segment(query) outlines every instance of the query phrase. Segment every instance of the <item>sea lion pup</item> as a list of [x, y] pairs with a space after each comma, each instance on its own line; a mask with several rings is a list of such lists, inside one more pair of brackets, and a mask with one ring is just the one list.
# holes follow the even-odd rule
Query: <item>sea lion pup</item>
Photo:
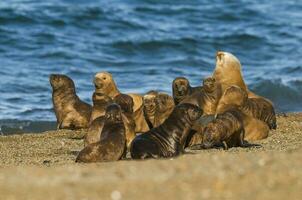
[[226, 90], [225, 89], [232, 85], [237, 85], [248, 93], [248, 97], [259, 97], [259, 96], [248, 90], [248, 89], [244, 81], [241, 70], [241, 64], [237, 57], [230, 53], [221, 51], [216, 52], [216, 66], [214, 71], [213, 76], [220, 85], [221, 83], [222, 93]]
[[223, 146], [225, 150], [231, 147], [245, 147], [249, 146], [244, 140], [244, 127], [242, 118], [242, 114], [240, 110], [234, 107], [231, 108], [222, 114], [218, 114], [215, 120], [211, 122], [205, 127], [203, 135], [203, 147], [208, 149], [217, 146]]
[[173, 97], [175, 105], [178, 105], [182, 100], [188, 96], [189, 96], [195, 92], [201, 90], [202, 87], [191, 87], [189, 80], [184, 77], [178, 77], [174, 79], [172, 83], [172, 89]]
[[[107, 72], [100, 72], [96, 74], [94, 79], [95, 89], [96, 92], [99, 92], [107, 95], [113, 99], [114, 98], [120, 93], [111, 74]], [[148, 125], [145, 119], [144, 120], [143, 105], [143, 100], [141, 96], [136, 94], [129, 94], [133, 100], [134, 104], [133, 108], [135, 124], [136, 124], [136, 132], [141, 132], [149, 130]]]
[[79, 129], [88, 127], [92, 110], [92, 106], [80, 100], [80, 98], [76, 95], [76, 91], [74, 83], [72, 79], [65, 75], [57, 74], [51, 74], [50, 77], [50, 83], [53, 90], [52, 95], [52, 99], [55, 113], [57, 120], [57, 129]]
[[83, 162], [87, 163], [92, 162], [97, 162], [116, 161], [122, 158], [125, 153], [126, 149], [126, 144], [125, 127], [123, 122], [121, 109], [119, 105], [115, 104], [112, 104], [107, 107], [105, 117], [106, 118], [103, 129], [100, 136], [100, 141], [87, 146], [82, 150], [80, 152], [76, 159], [76, 162]]
[[135, 126], [136, 128], [135, 122], [133, 116], [134, 115], [133, 110], [134, 103], [132, 98], [128, 95], [124, 94], [119, 94], [114, 98], [114, 102], [118, 104], [121, 108], [122, 112], [122, 116], [125, 128], [125, 131], [127, 143], [127, 147], [130, 147], [130, 144], [135, 137], [136, 136], [135, 131]]
[[156, 104], [156, 100], [158, 93], [157, 91], [152, 90], [148, 92], [143, 96], [144, 106], [144, 114], [146, 122], [147, 122], [150, 129], [154, 127], [155, 122]]
[[133, 141], [130, 150], [132, 159], [162, 158], [161, 157], [165, 158], [176, 156], [183, 152], [185, 140], [195, 120], [197, 120], [202, 114], [202, 110], [197, 106], [190, 104], [183, 104], [176, 106], [170, 116], [158, 127], [151, 129], [151, 130], [136, 137]]
[[230, 86], [230, 87], [226, 89], [219, 102], [216, 112], [217, 114], [222, 113], [228, 110], [233, 107], [236, 107], [242, 111], [242, 114], [245, 132], [245, 140], [252, 141], [268, 138], [269, 129], [269, 126], [264, 122], [254, 117], [251, 112], [246, 112], [244, 108], [243, 110], [244, 105], [246, 105], [247, 98], [246, 92], [239, 87], [237, 86]]
[[158, 127], [160, 125], [169, 117], [173, 110], [175, 106], [173, 97], [170, 96], [170, 95], [163, 93], [158, 93], [157, 97], [156, 98], [156, 111], [155, 116], [154, 127]]
[[222, 94], [221, 95], [221, 90], [220, 86], [216, 81], [214, 77], [208, 77], [203, 80], [203, 86], [201, 90], [195, 92], [191, 95], [187, 97], [182, 101], [179, 103], [190, 103], [196, 105], [198, 105], [203, 111], [204, 115], [214, 115], [216, 112], [217, 105]]
[[113, 101], [109, 96], [108, 96], [101, 93], [94, 92], [92, 98], [93, 102], [93, 106], [91, 115], [90, 120], [90, 124], [97, 118], [101, 116], [105, 115], [105, 113], [107, 106], [114, 102]]
[[276, 129], [277, 126], [276, 121], [276, 117], [274, 108], [270, 101], [267, 100], [263, 98], [248, 98], [248, 93], [239, 87], [234, 85], [229, 87], [225, 90], [224, 94], [221, 99], [220, 98], [219, 104], [217, 109], [218, 113], [223, 111], [224, 109], [225, 111], [225, 105], [230, 104], [238, 105], [242, 112], [249, 116], [253, 117], [266, 123], [270, 129]]
[[90, 144], [98, 142], [100, 139], [100, 135], [104, 126], [105, 120], [106, 120], [105, 116], [100, 116], [93, 120], [90, 125], [87, 132], [84, 137], [84, 145], [85, 147]]

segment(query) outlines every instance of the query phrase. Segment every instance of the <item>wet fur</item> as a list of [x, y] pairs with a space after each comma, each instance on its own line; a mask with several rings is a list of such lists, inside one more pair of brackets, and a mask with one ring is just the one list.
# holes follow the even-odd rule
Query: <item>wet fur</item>
[[181, 104], [183, 105], [176, 106], [171, 114], [164, 123], [157, 127], [152, 129], [151, 130], [136, 137], [133, 141], [131, 145], [131, 157], [134, 159], [159, 158], [163, 157], [164, 158], [176, 156], [183, 152], [184, 146], [185, 141], [188, 134], [194, 121], [198, 119], [201, 116], [202, 112], [198, 107], [190, 104]]

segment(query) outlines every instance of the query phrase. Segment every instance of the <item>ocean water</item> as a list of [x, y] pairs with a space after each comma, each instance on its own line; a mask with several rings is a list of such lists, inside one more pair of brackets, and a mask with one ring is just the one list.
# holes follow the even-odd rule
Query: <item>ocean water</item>
[[52, 108], [51, 91], [48, 78], [51, 73], [63, 73], [71, 77], [75, 82], [78, 94], [83, 100], [90, 102], [94, 88], [92, 82], [95, 72], [108, 71], [112, 73], [117, 84], [122, 92], [131, 92], [144, 93], [149, 90], [154, 89], [171, 93], [171, 83], [176, 76], [186, 76], [194, 86], [201, 84], [202, 78], [212, 73], [215, 65], [215, 54], [217, 50], [229, 51], [239, 58], [243, 66], [244, 77], [251, 90], [272, 100], [278, 112], [294, 112], [302, 110], [302, 0], [190, 0], [186, 1], [172, 0], [118, 0], [114, 1], [86, 0], [0, 0], [0, 133], [19, 132], [15, 130], [37, 131], [53, 129], [55, 118]]

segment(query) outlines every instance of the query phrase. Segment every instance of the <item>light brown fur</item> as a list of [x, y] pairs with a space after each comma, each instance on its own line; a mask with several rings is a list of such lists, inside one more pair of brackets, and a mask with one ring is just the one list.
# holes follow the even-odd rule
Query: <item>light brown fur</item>
[[[114, 98], [118, 95], [120, 94], [120, 92], [117, 87], [115, 82], [111, 74], [107, 72], [100, 72], [95, 75], [94, 82], [96, 90], [96, 92], [99, 92], [107, 95], [113, 99]], [[148, 125], [145, 119], [144, 120], [143, 105], [143, 101], [142, 96], [141, 96], [137, 94], [127, 94], [132, 97], [134, 104], [133, 108], [135, 124], [136, 124], [136, 132], [143, 132], [149, 130]]]
[[230, 107], [236, 107], [242, 111], [244, 115], [243, 114], [243, 119], [245, 131], [245, 139], [249, 141], [251, 141], [263, 139], [268, 137], [269, 127], [267, 124], [259, 119], [258, 120], [249, 109], [248, 113], [245, 108], [249, 103], [249, 98], [247, 98], [247, 94], [244, 90], [237, 86], [230, 86], [230, 87], [226, 89], [222, 97], [219, 102], [217, 109], [217, 113], [222, 113], [230, 109]]
[[80, 99], [76, 94], [75, 86], [73, 81], [68, 76], [64, 75], [56, 74], [50, 75], [50, 83], [53, 89], [52, 97], [54, 109], [57, 119], [57, 129], [76, 129], [87, 128], [89, 124], [90, 117], [92, 110], [92, 106], [80, 100]]

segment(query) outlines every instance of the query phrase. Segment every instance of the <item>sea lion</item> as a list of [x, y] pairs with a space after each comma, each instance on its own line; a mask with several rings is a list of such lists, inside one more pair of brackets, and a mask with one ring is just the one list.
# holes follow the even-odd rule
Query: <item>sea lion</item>
[[99, 142], [93, 143], [87, 146], [82, 150], [80, 152], [76, 159], [76, 162], [83, 162], [87, 163], [92, 162], [97, 162], [116, 161], [121, 159], [125, 154], [126, 148], [126, 144], [125, 127], [123, 122], [121, 109], [119, 105], [115, 104], [112, 104], [107, 107], [105, 117], [106, 118], [103, 129], [101, 133]]
[[242, 114], [245, 132], [245, 140], [252, 141], [263, 139], [268, 137], [269, 127], [266, 123], [254, 117], [252, 112], [246, 112], [245, 106], [247, 105], [247, 100], [250, 98], [246, 98], [247, 94], [244, 90], [237, 86], [230, 86], [230, 87], [226, 89], [219, 102], [217, 108], [216, 113], [222, 113], [234, 107], [236, 107], [241, 110]]
[[76, 95], [76, 91], [74, 83], [72, 79], [65, 75], [57, 74], [51, 74], [50, 77], [50, 83], [53, 90], [52, 95], [52, 99], [55, 113], [57, 120], [57, 129], [79, 129], [88, 127], [91, 114], [92, 110], [92, 106], [80, 100], [80, 98]]
[[124, 94], [119, 94], [114, 98], [114, 102], [118, 104], [121, 108], [122, 112], [122, 116], [125, 128], [125, 131], [127, 143], [127, 147], [130, 147], [130, 144], [135, 137], [136, 136], [135, 131], [135, 126], [136, 128], [135, 122], [133, 116], [134, 115], [133, 110], [134, 103], [132, 98], [128, 95]]
[[180, 103], [190, 103], [196, 105], [197, 105], [202, 109], [204, 114], [202, 115], [214, 115], [216, 112], [217, 105], [222, 94], [220, 85], [217, 83], [214, 77], [208, 77], [203, 80], [203, 86], [201, 90], [195, 92], [191, 95], [183, 99]]
[[100, 139], [100, 135], [104, 126], [106, 118], [104, 117], [106, 116], [100, 116], [93, 120], [90, 124], [87, 132], [84, 137], [84, 146], [86, 146], [90, 144], [98, 142]]
[[[94, 81], [95, 87], [96, 92], [99, 92], [107, 95], [113, 99], [118, 95], [121, 93], [118, 89], [114, 80], [111, 74], [107, 72], [100, 72], [95, 75]], [[133, 108], [135, 124], [136, 124], [136, 132], [141, 132], [149, 130], [148, 125], [145, 119], [144, 120], [143, 105], [143, 100], [141, 96], [137, 94], [128, 94], [133, 100], [134, 104]]]
[[230, 104], [238, 105], [242, 112], [249, 116], [253, 117], [264, 122], [268, 125], [270, 129], [275, 129], [277, 128], [275, 111], [273, 106], [272, 103], [264, 98], [258, 97], [260, 98], [248, 98], [248, 93], [239, 87], [234, 85], [229, 87], [225, 90], [223, 97], [220, 99], [218, 108], [217, 109], [218, 112], [223, 112], [225, 105]]
[[160, 125], [169, 117], [173, 110], [175, 106], [173, 98], [169, 95], [164, 93], [158, 93], [157, 97], [156, 98], [156, 111], [155, 116], [154, 127], [158, 127]]
[[197, 91], [201, 90], [202, 87], [192, 87], [190, 84], [188, 79], [184, 77], [178, 77], [174, 79], [172, 83], [172, 89], [173, 97], [175, 105], [178, 105], [182, 100], [188, 96], [192, 95], [195, 91]]
[[221, 146], [222, 145], [226, 150], [231, 147], [243, 147], [247, 146], [244, 140], [244, 132], [245, 134], [244, 127], [242, 118], [242, 114], [240, 110], [236, 108], [232, 108], [221, 114], [218, 114], [215, 120], [211, 122], [205, 127], [203, 135], [203, 147], [207, 149], [210, 148], [217, 146]]
[[93, 102], [93, 106], [91, 115], [90, 120], [90, 124], [97, 118], [101, 116], [105, 115], [105, 113], [106, 109], [109, 104], [113, 103], [113, 99], [108, 96], [101, 93], [95, 92], [94, 91], [92, 98]]
[[164, 158], [176, 156], [183, 152], [185, 140], [195, 120], [197, 120], [202, 114], [202, 110], [197, 106], [190, 104], [181, 104], [176, 106], [171, 114], [164, 122], [164, 123], [157, 127], [152, 129], [151, 130], [136, 137], [133, 141], [130, 148], [131, 156], [134, 159], [161, 158], [162, 157]]
[[147, 122], [150, 129], [154, 127], [155, 121], [156, 106], [157, 106], [156, 100], [158, 93], [157, 91], [152, 90], [148, 92], [143, 96], [144, 106], [144, 114], [146, 122]]
[[144, 110], [145, 118], [148, 124], [150, 129], [158, 126], [164, 122], [164, 120], [166, 120], [173, 110], [174, 106], [174, 102], [173, 97], [167, 94], [159, 92], [153, 91], [149, 91], [144, 97]]
[[213, 76], [216, 80], [221, 86], [222, 90], [222, 94], [225, 90], [225, 89], [232, 85], [236, 85], [238, 86], [247, 92], [249, 97], [259, 97], [259, 96], [248, 90], [248, 89], [244, 81], [241, 70], [241, 64], [238, 58], [236, 57], [232, 54], [228, 52], [218, 51], [216, 54], [216, 66], [214, 71]]

